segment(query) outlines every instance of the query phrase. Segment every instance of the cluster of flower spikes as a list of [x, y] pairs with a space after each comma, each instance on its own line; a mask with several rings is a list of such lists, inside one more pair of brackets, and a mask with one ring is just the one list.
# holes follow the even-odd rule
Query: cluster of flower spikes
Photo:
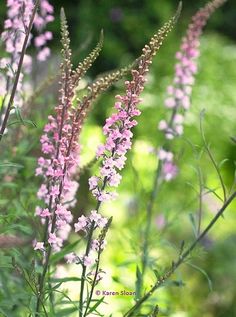
[[[214, 0], [209, 2], [194, 15], [188, 28], [185, 36], [183, 37], [180, 49], [176, 54], [177, 63], [175, 66], [175, 76], [172, 85], [167, 88], [168, 97], [165, 101], [166, 108], [171, 110], [171, 116], [169, 122], [165, 120], [160, 120], [158, 127], [164, 133], [166, 140], [171, 140], [183, 134], [184, 113], [190, 108], [191, 101], [190, 103], [192, 89], [195, 79], [194, 77], [197, 72], [197, 62], [199, 55], [200, 38], [207, 21], [213, 12], [227, 0]], [[169, 181], [177, 175], [177, 168], [173, 161], [174, 154], [162, 148], [158, 150], [159, 161], [162, 161], [162, 175], [165, 180]]]
[[[0, 59], [0, 67], [2, 71], [0, 75], [0, 96], [6, 97], [10, 91], [13, 84], [13, 80], [18, 66], [25, 36], [32, 14], [34, 6], [34, 0], [7, 0], [7, 17], [4, 23], [4, 30], [1, 35], [1, 40], [3, 41], [7, 55]], [[47, 25], [47, 23], [53, 21], [54, 18], [52, 14], [54, 10], [52, 5], [46, 0], [41, 0], [38, 11], [35, 16], [33, 24], [39, 35], [35, 39], [35, 45], [38, 49], [38, 59], [44, 62], [50, 54], [50, 50], [46, 45], [47, 41], [52, 39], [52, 33], [48, 31], [44, 31]], [[24, 81], [23, 83], [24, 74], [30, 73], [32, 64], [32, 56], [25, 54], [22, 69], [17, 88], [17, 93], [15, 97], [14, 103], [17, 107], [21, 107], [23, 103], [22, 93]], [[39, 38], [44, 39], [43, 42], [39, 43]], [[32, 35], [30, 35], [29, 46]]]
[[[100, 145], [97, 150], [97, 159], [102, 159], [102, 164], [99, 170], [99, 176], [92, 176], [89, 180], [89, 188], [98, 202], [99, 207], [101, 202], [116, 198], [116, 193], [105, 189], [108, 185], [111, 188], [119, 185], [121, 178], [119, 171], [123, 169], [126, 159], [126, 152], [130, 149], [132, 144], [131, 140], [133, 135], [131, 130], [138, 122], [133, 118], [140, 115], [140, 111], [137, 107], [141, 100], [140, 95], [144, 88], [144, 84], [146, 81], [146, 76], [153, 58], [161, 46], [164, 39], [172, 29], [178, 17], [180, 9], [179, 7], [178, 13], [157, 32], [151, 39], [149, 45], [145, 45], [142, 56], [137, 61], [137, 69], [131, 70], [132, 80], [125, 82], [126, 88], [126, 94], [123, 96], [116, 96], [115, 108], [116, 112], [106, 119], [106, 122], [103, 128], [103, 132], [106, 137], [106, 141], [104, 145]], [[82, 230], [88, 233], [97, 228], [104, 228], [108, 220], [97, 212], [99, 208], [92, 210], [89, 216], [80, 216], [75, 224], [75, 230], [78, 231]], [[83, 260], [82, 264], [86, 267], [94, 263], [94, 256], [92, 251], [97, 251], [98, 247], [98, 240], [94, 239], [84, 255], [78, 257], [75, 253], [69, 254], [67, 259], [70, 263], [75, 262], [77, 263]], [[102, 249], [106, 243], [104, 240]]]
[[[36, 176], [43, 176], [43, 182], [37, 194], [39, 199], [43, 200], [45, 208], [36, 207], [36, 213], [42, 220], [45, 224], [48, 239], [47, 241], [54, 251], [58, 251], [61, 247], [64, 240], [66, 240], [71, 229], [72, 214], [68, 208], [74, 206], [76, 202], [75, 196], [78, 186], [78, 182], [74, 180], [75, 176], [78, 172], [80, 152], [79, 135], [87, 112], [93, 100], [98, 96], [100, 92], [105, 90], [127, 73], [128, 69], [126, 68], [114, 72], [94, 82], [88, 89], [88, 93], [80, 100], [76, 97], [75, 93], [81, 78], [86, 72], [98, 56], [102, 47], [103, 39], [102, 35], [96, 47], [78, 66], [74, 71], [72, 68], [70, 42], [68, 28], [66, 18], [63, 10], [61, 11], [62, 41], [62, 47], [61, 80], [59, 94], [59, 102], [55, 109], [56, 115], [47, 117], [49, 121], [44, 128], [44, 133], [40, 139], [43, 156], [38, 159], [38, 166], [36, 169]], [[34, 249], [44, 251], [46, 246], [44, 242], [36, 242]]]

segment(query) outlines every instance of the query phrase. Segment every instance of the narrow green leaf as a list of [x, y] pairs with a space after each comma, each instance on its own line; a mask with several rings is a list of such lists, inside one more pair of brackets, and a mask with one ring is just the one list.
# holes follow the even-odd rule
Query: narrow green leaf
[[22, 124], [23, 121], [23, 125], [26, 125], [27, 124], [32, 126], [36, 128], [37, 128], [37, 125], [35, 124], [36, 123], [30, 120], [21, 118], [23, 119], [21, 120], [19, 120], [11, 122], [8, 124], [8, 127], [16, 124]]
[[209, 187], [205, 186], [203, 187], [209, 191], [206, 193], [211, 193], [215, 195], [219, 200], [223, 202], [223, 199], [217, 194], [215, 189], [210, 189]]
[[14, 167], [12, 168], [17, 168], [19, 169], [24, 167], [24, 166], [17, 163], [7, 162], [2, 162], [4, 163], [0, 163], [0, 169], [2, 166], [2, 168], [6, 167], [4, 168], [12, 167], [10, 168]]
[[17, 107], [15, 107], [15, 112], [18, 119], [24, 126], [25, 124], [21, 114], [20, 109]]
[[229, 160], [230, 159], [226, 159], [222, 160], [218, 165], [218, 168], [221, 169], [224, 164], [225, 166], [225, 162], [226, 164]]
[[138, 264], [136, 267], [136, 276], [135, 289], [136, 293], [135, 298], [137, 301], [140, 297], [141, 299], [141, 295], [142, 281], [142, 274], [140, 270]]
[[153, 271], [158, 281], [160, 279], [161, 275], [158, 271], [159, 270], [154, 269]]
[[87, 314], [88, 315], [94, 311], [95, 311], [98, 306], [102, 303], [105, 297], [104, 296], [99, 300], [98, 300], [96, 304], [92, 307], [90, 308]]
[[190, 212], [189, 217], [190, 221], [192, 225], [193, 231], [196, 238], [197, 235], [197, 228], [196, 221], [193, 214], [191, 213]]
[[52, 278], [51, 281], [53, 283], [63, 283], [73, 281], [81, 281], [81, 279], [77, 277], [66, 277], [64, 278]]
[[68, 317], [69, 315], [70, 314], [76, 311], [78, 311], [78, 308], [76, 307], [72, 307], [70, 308], [62, 309], [61, 311], [57, 312], [56, 316], [59, 317], [64, 317], [64, 316]]
[[211, 280], [209, 276], [205, 270], [191, 263], [187, 262], [186, 263], [186, 264], [198, 271], [203, 274], [205, 278], [206, 278], [208, 283], [209, 289], [211, 291], [213, 290], [212, 285], [212, 284]]

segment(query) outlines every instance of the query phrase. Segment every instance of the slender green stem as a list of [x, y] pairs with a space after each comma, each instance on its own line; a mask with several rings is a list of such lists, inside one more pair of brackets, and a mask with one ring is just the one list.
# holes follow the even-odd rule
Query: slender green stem
[[37, 300], [36, 307], [36, 312], [35, 316], [38, 316], [40, 308], [41, 303], [42, 305], [43, 300], [42, 300], [44, 285], [44, 283], [47, 271], [48, 271], [49, 263], [51, 252], [51, 246], [49, 245], [47, 253], [42, 275], [40, 276], [39, 287]]
[[92, 299], [93, 294], [97, 279], [99, 268], [101, 253], [101, 247], [100, 245], [98, 252], [98, 254], [96, 266], [94, 277], [91, 288], [89, 299], [88, 299], [85, 311], [84, 316], [85, 317], [87, 316], [87, 312], [89, 308], [90, 304], [90, 303]]
[[146, 270], [148, 257], [149, 249], [149, 238], [151, 225], [153, 214], [153, 208], [155, 200], [157, 195], [158, 189], [158, 184], [159, 186], [161, 180], [162, 162], [160, 161], [159, 160], [155, 175], [153, 187], [150, 198], [147, 208], [146, 213], [146, 226], [144, 234], [144, 239], [142, 249], [142, 254], [141, 273], [140, 288], [139, 292], [141, 292], [143, 287], [143, 283], [144, 275]]
[[50, 278], [51, 276], [50, 267], [48, 268], [49, 274], [49, 280], [48, 282], [50, 290], [49, 296], [50, 302], [50, 310], [53, 316], [54, 314], [55, 316], [55, 297], [53, 292], [52, 285]]
[[31, 18], [30, 19], [29, 25], [26, 31], [26, 35], [25, 36], [21, 53], [17, 70], [13, 85], [12, 90], [9, 101], [7, 106], [5, 115], [1, 126], [0, 133], [0, 142], [2, 138], [6, 128], [10, 113], [14, 100], [20, 76], [24, 58], [28, 42], [29, 37], [33, 24], [34, 19], [40, 2], [40, 0], [36, 0], [32, 14]]
[[198, 220], [198, 224], [197, 235], [199, 236], [201, 230], [201, 226], [203, 210], [202, 198], [203, 194], [203, 179], [202, 174], [199, 166], [198, 168], [199, 185], [199, 205]]
[[125, 313], [124, 317], [129, 317], [134, 316], [134, 314], [141, 306], [159, 287], [163, 285], [184, 261], [185, 261], [196, 246], [206, 235], [211, 229], [217, 221], [222, 215], [225, 210], [232, 202], [236, 197], [236, 192], [234, 192], [226, 201], [221, 208], [210, 222], [202, 232], [193, 242], [187, 250], [183, 253], [180, 256], [177, 261], [173, 263], [170, 269], [159, 279], [158, 280], [150, 290], [138, 301], [136, 303], [129, 311]]
[[222, 188], [224, 200], [224, 203], [227, 199], [227, 193], [226, 188], [224, 184], [223, 178], [221, 174], [220, 170], [216, 162], [214, 157], [211, 152], [208, 144], [207, 144], [204, 132], [203, 125], [203, 114], [202, 112], [200, 119], [200, 128], [203, 141], [204, 145], [204, 146], [211, 161], [218, 175], [219, 180]]
[[[83, 263], [82, 268], [81, 282], [80, 293], [79, 310], [79, 316], [82, 317], [83, 317], [83, 297], [86, 275], [86, 269], [87, 269], [85, 265]], [[95, 222], [93, 221], [89, 232], [87, 244], [86, 249], [85, 256], [88, 256], [90, 249], [91, 246], [93, 233], [95, 225]]]
[[[82, 267], [81, 284], [80, 291], [79, 310], [79, 317], [83, 317], [83, 298], [86, 275], [86, 272], [87, 268], [83, 263]], [[93, 234], [95, 227], [95, 222], [93, 221], [89, 231], [87, 243], [86, 249], [85, 256], [88, 256], [91, 246]], [[96, 208], [97, 212], [98, 212], [101, 205], [101, 201], [98, 201], [97, 204]], [[105, 177], [103, 185], [102, 190], [104, 189], [106, 185], [107, 180]]]
[[[9, 92], [11, 82], [11, 78], [8, 74], [7, 78], [6, 87], [6, 92], [3, 98], [1, 107], [0, 112], [0, 127], [2, 124], [2, 118], [5, 111], [6, 102], [7, 96]], [[13, 56], [12, 54], [10, 64], [13, 64], [14, 58], [13, 60]], [[14, 41], [14, 46], [15, 44], [16, 38]]]
[[[149, 236], [150, 234], [151, 224], [153, 216], [153, 208], [158, 191], [160, 184], [161, 186], [162, 178], [162, 172], [163, 162], [159, 160], [158, 163], [155, 174], [152, 191], [151, 194], [147, 207], [146, 212], [146, 226], [144, 234], [144, 240], [142, 248], [142, 256], [141, 271], [140, 284], [140, 288], [137, 292], [141, 293], [143, 288], [143, 283], [144, 277], [146, 270], [149, 251]], [[169, 126], [172, 126], [177, 109], [175, 108], [174, 107], [171, 117], [169, 121]], [[167, 147], [167, 144], [162, 147]]]
[[[142, 259], [141, 266], [140, 287], [138, 291], [140, 293], [141, 293], [143, 288], [143, 284], [144, 276], [146, 271], [147, 263], [149, 252], [149, 238], [151, 226], [151, 224], [153, 216], [153, 207], [157, 196], [158, 190], [161, 185], [162, 181], [162, 174], [163, 162], [159, 159], [157, 166], [154, 179], [153, 186], [150, 198], [147, 206], [146, 213], [146, 226], [144, 234], [144, 241], [142, 247]], [[174, 119], [176, 114], [178, 110], [180, 101], [177, 98], [175, 101], [177, 105], [172, 111], [169, 121], [168, 126], [171, 128], [174, 122]], [[164, 144], [162, 148], [168, 148], [168, 144]], [[138, 296], [140, 295], [139, 293]]]

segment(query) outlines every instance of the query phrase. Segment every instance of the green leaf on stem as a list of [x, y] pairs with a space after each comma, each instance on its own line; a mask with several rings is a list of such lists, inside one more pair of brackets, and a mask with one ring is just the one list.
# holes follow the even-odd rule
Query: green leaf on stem
[[197, 237], [197, 229], [196, 220], [193, 214], [191, 213], [190, 212], [189, 217], [190, 221], [192, 226], [195, 237]]
[[96, 311], [96, 310], [100, 304], [104, 302], [104, 298], [106, 298], [104, 296], [96, 302], [96, 304], [89, 309], [87, 315], [88, 315], [93, 312]]
[[150, 317], [157, 317], [159, 312], [159, 307], [157, 304], [152, 311], [150, 315]]
[[57, 317], [64, 317], [64, 316], [68, 317], [69, 315], [70, 314], [78, 310], [78, 308], [76, 307], [72, 307], [70, 308], [66, 308], [62, 310], [57, 313]]
[[81, 281], [81, 279], [77, 277], [66, 277], [64, 278], [52, 278], [51, 281], [53, 283], [63, 283], [73, 281]]
[[140, 270], [138, 264], [136, 267], [136, 276], [135, 289], [136, 293], [135, 298], [136, 302], [140, 297], [141, 299], [141, 295], [142, 281], [142, 274]]
[[186, 263], [186, 264], [198, 271], [203, 274], [205, 278], [206, 278], [208, 283], [209, 289], [211, 291], [213, 290], [212, 286], [212, 282], [209, 276], [204, 269], [201, 268], [191, 263], [187, 262]]
[[157, 271], [159, 270], [154, 269], [153, 271], [155, 275], [155, 276], [157, 279], [158, 281], [161, 277], [161, 274]]
[[227, 159], [223, 159], [218, 165], [218, 167], [220, 170], [222, 166], [230, 160], [226, 158]]
[[0, 168], [15, 168], [20, 169], [24, 167], [24, 166], [17, 163], [7, 162], [3, 162], [1, 163], [0, 164]]
[[15, 107], [15, 112], [16, 116], [19, 121], [20, 123], [21, 121], [21, 124], [25, 125], [25, 123], [22, 116], [19, 108], [17, 107]]
[[223, 200], [216, 192], [217, 189], [212, 189], [206, 186], [203, 187], [206, 189], [207, 189], [207, 193], [205, 194], [211, 193], [215, 195], [222, 203], [223, 201]]
[[30, 120], [21, 118], [23, 119], [21, 120], [19, 120], [11, 122], [8, 124], [8, 127], [16, 124], [21, 124], [25, 125], [27, 124], [34, 127], [35, 128], [37, 128], [37, 125], [35, 124], [36, 123]]

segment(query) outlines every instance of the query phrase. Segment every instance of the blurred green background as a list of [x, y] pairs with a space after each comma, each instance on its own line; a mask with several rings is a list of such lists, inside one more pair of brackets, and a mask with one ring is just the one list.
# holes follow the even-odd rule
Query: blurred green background
[[[229, 190], [233, 182], [236, 157], [235, 144], [230, 138], [236, 135], [236, 92], [235, 88], [236, 72], [236, 34], [235, 30], [236, 12], [236, 1], [230, 0], [214, 14], [207, 25], [201, 41], [201, 55], [199, 61], [199, 71], [193, 93], [191, 108], [186, 117], [184, 136], [171, 143], [179, 170], [178, 178], [162, 187], [155, 205], [155, 216], [152, 222], [150, 267], [145, 285], [147, 289], [156, 281], [152, 269], [167, 266], [176, 258], [182, 239], [187, 244], [195, 238], [189, 214], [196, 215], [198, 208], [198, 198], [193, 188], [198, 190], [197, 166], [201, 168], [206, 186], [222, 194], [216, 173], [205, 152], [199, 159], [193, 148], [200, 154], [203, 144], [199, 128], [200, 116], [202, 109], [206, 111], [204, 125], [205, 134], [217, 162], [229, 159], [220, 169]], [[107, 272], [105, 279], [101, 282], [100, 289], [111, 290], [135, 290], [135, 269], [140, 260], [140, 249], [145, 220], [145, 210], [152, 186], [157, 160], [154, 154], [150, 154], [149, 147], [159, 147], [163, 142], [163, 137], [157, 129], [157, 123], [167, 115], [164, 105], [165, 89], [172, 82], [175, 61], [174, 57], [191, 16], [205, 1], [185, 1], [183, 3], [183, 12], [177, 25], [168, 37], [153, 63], [143, 95], [142, 114], [134, 131], [135, 135], [133, 148], [129, 155], [117, 201], [103, 206], [102, 213], [113, 217], [113, 224], [108, 237], [109, 243], [103, 257], [102, 268]], [[71, 45], [74, 52], [73, 59], [75, 64], [85, 57], [98, 40], [102, 28], [105, 35], [104, 47], [100, 56], [84, 80], [89, 82], [99, 74], [128, 64], [140, 55], [141, 49], [153, 34], [175, 11], [178, 1], [174, 0], [121, 1], [105, 0], [90, 1], [56, 0], [51, 2], [55, 8], [56, 19], [48, 28], [54, 32], [54, 39], [50, 45], [53, 52], [51, 60], [47, 66], [49, 73], [55, 72], [60, 47], [59, 14], [61, 5], [65, 8], [71, 35]], [[217, 223], [210, 234], [194, 254], [192, 263], [208, 274], [208, 278], [199, 271], [184, 264], [173, 278], [176, 282], [168, 284], [154, 295], [149, 304], [160, 304], [160, 316], [183, 317], [236, 317], [236, 231], [236, 213], [234, 204]], [[1, 184], [0, 208], [8, 218], [1, 221], [1, 231], [29, 237], [38, 225], [34, 219], [34, 209], [37, 204], [36, 193], [40, 180], [34, 176], [36, 159], [40, 154], [39, 137], [47, 120], [47, 115], [52, 112], [56, 99], [56, 84], [41, 95], [26, 116], [37, 124], [37, 128], [27, 126], [19, 129], [13, 127], [9, 135], [14, 146], [9, 147], [5, 143], [5, 155], [10, 161], [23, 165], [22, 169], [0, 170], [4, 180]], [[115, 94], [125, 92], [122, 80], [96, 101], [85, 126], [81, 138], [82, 146], [82, 164], [84, 165], [94, 158], [96, 147], [103, 139], [101, 128], [106, 117], [111, 113]], [[87, 180], [97, 169], [96, 165], [81, 175], [78, 196], [78, 204], [74, 210], [75, 215], [88, 212], [95, 204], [88, 191]], [[114, 317], [120, 317], [134, 301], [129, 296], [105, 298], [108, 305], [104, 305], [105, 317], [112, 313]], [[19, 306], [23, 300], [17, 290], [21, 282], [16, 280], [9, 283], [13, 296], [8, 290], [0, 290], [0, 298], [9, 311], [11, 317], [20, 316], [8, 307], [10, 302]], [[207, 224], [222, 203], [212, 194], [205, 194], [203, 224]], [[61, 274], [76, 274], [77, 266], [60, 266]], [[157, 215], [163, 215], [166, 225], [162, 228], [157, 226]], [[77, 286], [71, 284], [70, 296], [78, 300]], [[0, 6], [1, 22], [5, 13], [5, 8], [2, 2]], [[30, 249], [24, 251], [25, 257], [30, 255]], [[212, 290], [209, 290], [209, 278], [212, 282]], [[12, 252], [21, 258], [17, 250], [7, 252]], [[144, 310], [145, 315], [148, 311], [148, 305]], [[72, 240], [77, 238], [72, 235]]]

